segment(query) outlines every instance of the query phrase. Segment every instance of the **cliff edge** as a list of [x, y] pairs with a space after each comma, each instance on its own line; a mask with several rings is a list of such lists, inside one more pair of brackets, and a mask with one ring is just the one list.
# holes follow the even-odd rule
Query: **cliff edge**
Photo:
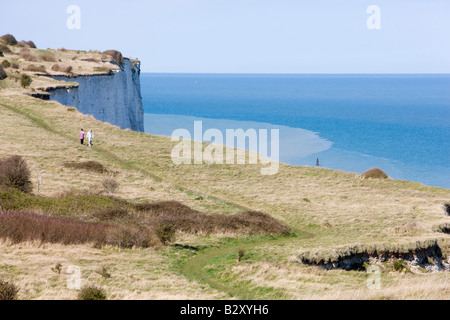
[[123, 129], [129, 129], [140, 132], [144, 132], [143, 108], [140, 84], [140, 62], [132, 62], [129, 58], [124, 58], [119, 70], [112, 71], [111, 74], [67, 76], [63, 75], [51, 76], [55, 80], [78, 83], [78, 86], [70, 88], [56, 87], [58, 88], [49, 88], [50, 100], [58, 101], [63, 105], [76, 107], [82, 114], [91, 115], [98, 120], [116, 125]]

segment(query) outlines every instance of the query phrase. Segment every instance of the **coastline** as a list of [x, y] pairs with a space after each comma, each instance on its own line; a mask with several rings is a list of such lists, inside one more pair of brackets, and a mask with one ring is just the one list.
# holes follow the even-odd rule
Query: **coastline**
[[[371, 168], [378, 167], [387, 172], [390, 178], [394, 179], [420, 183], [428, 186], [449, 189], [450, 174], [437, 178], [429, 177], [429, 170], [406, 164], [394, 160], [336, 148], [333, 142], [323, 138], [317, 133], [304, 129], [270, 124], [262, 122], [230, 120], [178, 115], [153, 114], [144, 113], [144, 132], [151, 135], [171, 137], [173, 131], [180, 128], [185, 129], [193, 133], [193, 121], [203, 121], [203, 132], [211, 128], [219, 129], [225, 135], [225, 129], [241, 129], [246, 130], [251, 128], [256, 129], [280, 129], [280, 151], [279, 162], [294, 166], [308, 166], [312, 167], [316, 165], [316, 161], [318, 157], [322, 168], [360, 174]], [[249, 149], [247, 144], [246, 151], [258, 151]], [[224, 143], [225, 146], [231, 146], [231, 144]], [[196, 141], [192, 133], [192, 140]]]

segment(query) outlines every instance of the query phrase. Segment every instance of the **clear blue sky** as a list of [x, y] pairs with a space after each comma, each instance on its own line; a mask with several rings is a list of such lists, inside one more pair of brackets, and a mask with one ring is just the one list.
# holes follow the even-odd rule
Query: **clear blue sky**
[[[236, 73], [450, 73], [450, 0], [157, 0], [114, 0], [110, 1], [96, 0], [83, 1], [77, 0], [16, 0], [3, 3], [0, 13], [0, 34], [12, 33], [20, 40], [32, 40], [41, 48], [96, 49], [100, 50], [115, 49], [122, 51], [124, 55], [141, 59], [143, 72]], [[69, 30], [66, 26], [67, 15], [66, 10], [69, 5], [78, 5], [81, 10], [81, 30]], [[369, 16], [366, 12], [369, 5], [378, 5], [381, 10], [381, 30], [369, 30], [366, 26], [366, 21]]]

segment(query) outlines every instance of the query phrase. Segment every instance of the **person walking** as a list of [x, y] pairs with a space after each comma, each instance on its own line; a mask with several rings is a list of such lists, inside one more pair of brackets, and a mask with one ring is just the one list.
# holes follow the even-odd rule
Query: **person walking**
[[94, 137], [94, 133], [93, 133], [92, 129], [88, 132], [87, 136], [89, 144], [89, 146], [90, 146], [94, 145], [92, 143]]
[[79, 138], [82, 146], [83, 144], [84, 146], [84, 142], [85, 136], [86, 135], [84, 131], [83, 130], [82, 128], [79, 134]]
[[316, 162], [316, 166], [320, 166], [319, 158], [317, 158]]

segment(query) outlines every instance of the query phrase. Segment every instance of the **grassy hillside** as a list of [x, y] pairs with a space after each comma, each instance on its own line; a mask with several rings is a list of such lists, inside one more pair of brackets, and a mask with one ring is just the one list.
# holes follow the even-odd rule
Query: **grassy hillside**
[[[438, 231], [436, 226], [448, 224], [450, 218], [444, 214], [443, 204], [450, 200], [450, 190], [425, 186], [418, 183], [385, 179], [362, 179], [358, 174], [311, 167], [297, 167], [281, 164], [279, 174], [272, 176], [261, 176], [260, 165], [174, 165], [170, 156], [174, 143], [168, 138], [122, 130], [54, 102], [43, 101], [27, 96], [31, 89], [22, 89], [10, 79], [2, 82], [0, 92], [0, 115], [1, 131], [0, 158], [12, 155], [23, 155], [32, 172], [33, 194], [25, 197], [39, 197], [37, 204], [15, 208], [43, 215], [59, 215], [89, 222], [96, 222], [82, 203], [75, 206], [52, 205], [48, 210], [42, 204], [71, 195], [102, 197], [114, 203], [124, 201], [134, 206], [165, 201], [177, 201], [203, 215], [234, 215], [244, 211], [264, 212], [290, 228], [290, 235], [271, 235], [227, 229], [191, 231], [178, 229], [174, 242], [164, 246], [145, 248], [122, 248], [112, 245], [94, 246], [90, 244], [62, 244], [33, 241], [14, 243], [9, 239], [1, 239], [0, 277], [12, 281], [20, 288], [19, 299], [75, 299], [78, 292], [67, 289], [65, 269], [70, 265], [81, 266], [84, 283], [99, 285], [106, 290], [109, 299], [226, 299], [232, 297], [256, 299], [320, 299], [324, 298], [389, 299], [449, 299], [448, 271], [437, 272], [398, 270], [382, 264], [381, 290], [369, 289], [365, 283], [371, 274], [360, 270], [323, 269], [317, 266], [302, 263], [299, 257], [304, 252], [315, 252], [319, 255], [332, 255], [334, 249], [356, 248], [402, 246], [413, 249], [418, 241], [437, 240], [444, 255], [443, 260], [448, 259], [449, 235]], [[80, 128], [92, 129], [96, 132], [95, 147], [80, 146], [77, 137]], [[106, 178], [113, 178], [120, 184], [113, 193], [102, 185]], [[105, 170], [83, 168], [86, 161], [100, 163]], [[132, 211], [134, 223], [141, 223], [142, 214]], [[112, 277], [105, 278], [98, 271], [105, 266]], [[58, 264], [63, 265], [61, 275], [51, 270]], [[37, 176], [43, 178], [37, 191]], [[5, 209], [6, 202], [3, 198], [0, 208]], [[86, 200], [86, 207], [96, 202]], [[241, 261], [236, 258], [241, 249]]]

